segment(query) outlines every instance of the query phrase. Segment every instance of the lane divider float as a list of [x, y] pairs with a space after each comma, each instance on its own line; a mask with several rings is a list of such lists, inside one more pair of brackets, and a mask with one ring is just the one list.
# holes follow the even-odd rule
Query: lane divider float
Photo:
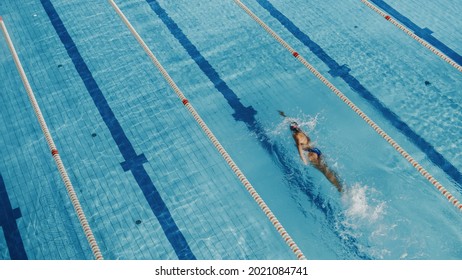
[[298, 259], [305, 260], [306, 258], [302, 252], [281, 224], [270, 209], [257, 192], [239, 168], [208, 127], [176, 84], [162, 65], [158, 60], [126, 17], [113, 0], [108, 0], [117, 13], [141, 46], [161, 73], [168, 83], [172, 88], [185, 106], [222, 156], [235, 174], [265, 214]]
[[447, 190], [429, 173], [394, 140], [351, 101], [316, 69], [304, 58], [267, 25], [246, 6], [239, 0], [234, 0], [234, 2], [262, 27], [308, 69], [320, 80], [345, 103], [368, 124], [382, 137], [396, 150], [433, 185], [436, 187], [439, 192], [445, 196], [447, 200], [462, 212], [462, 204]]
[[461, 72], [462, 72], [462, 66], [449, 57], [438, 49], [417, 35], [412, 31], [383, 11], [371, 3], [367, 0], [361, 0], [365, 5], [377, 13], [391, 23], [403, 31], [412, 38], [418, 42], [438, 56], [442, 59]]
[[62, 179], [64, 183], [72, 204], [77, 214], [80, 223], [83, 229], [94, 256], [98, 261], [103, 259], [101, 252], [80, 203], [60, 156], [52, 137], [41, 111], [21, 63], [2, 17], [0, 17], [0, 25], [9, 48], [25, 88], [34, 111], [44, 135], [49, 148], [57, 166]]

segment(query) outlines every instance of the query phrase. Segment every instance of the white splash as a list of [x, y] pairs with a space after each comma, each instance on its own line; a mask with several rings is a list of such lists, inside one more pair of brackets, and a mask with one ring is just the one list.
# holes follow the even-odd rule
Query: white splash
[[291, 122], [297, 122], [300, 128], [308, 133], [309, 133], [314, 130], [320, 118], [320, 114], [319, 113], [314, 116], [315, 117], [307, 115], [306, 115], [302, 113], [298, 115], [300, 116], [294, 117], [287, 117], [283, 118], [281, 122], [274, 128], [270, 129], [272, 130], [268, 132], [268, 134], [276, 136], [285, 134], [290, 135], [290, 133], [287, 133], [289, 126]]
[[365, 220], [368, 222], [372, 222], [376, 221], [384, 215], [385, 209], [385, 202], [378, 202], [374, 200], [368, 199], [367, 194], [369, 193], [373, 193], [376, 191], [374, 189], [367, 186], [361, 186], [358, 182], [351, 187], [346, 189], [342, 196], [342, 201], [346, 208], [345, 213], [346, 217], [352, 219], [358, 219]]
[[388, 258], [391, 252], [384, 242], [389, 233], [393, 231], [393, 227], [385, 221], [386, 211], [386, 202], [380, 199], [380, 192], [371, 187], [357, 183], [347, 188], [346, 187], [341, 199], [344, 209], [343, 214], [338, 222], [343, 225], [340, 235], [345, 238], [352, 237], [358, 240], [358, 249], [373, 259], [383, 259]]

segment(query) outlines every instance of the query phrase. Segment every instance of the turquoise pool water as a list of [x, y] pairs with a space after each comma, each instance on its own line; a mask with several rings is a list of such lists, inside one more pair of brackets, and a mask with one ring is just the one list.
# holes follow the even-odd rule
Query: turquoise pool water
[[[192, 1], [118, 0], [118, 5], [304, 253], [308, 259], [462, 259], [461, 214], [397, 152], [232, 1]], [[3, 18], [105, 259], [292, 259], [296, 258], [163, 78], [107, 1], [13, 0], [0, 2], [0, 14]], [[246, 0], [242, 1], [398, 142], [458, 199], [462, 198], [461, 126], [462, 74], [365, 6], [361, 1]], [[0, 259], [93, 259], [91, 252], [34, 114], [3, 36], [0, 45], [0, 118], [0, 180]], [[417, 1], [375, 1], [376, 4], [457, 60], [462, 52], [461, 5], [451, 0], [423, 6]], [[322, 151], [328, 163], [339, 175], [347, 188], [341, 196], [318, 171], [301, 163], [285, 120], [276, 111], [282, 110], [301, 124]]]

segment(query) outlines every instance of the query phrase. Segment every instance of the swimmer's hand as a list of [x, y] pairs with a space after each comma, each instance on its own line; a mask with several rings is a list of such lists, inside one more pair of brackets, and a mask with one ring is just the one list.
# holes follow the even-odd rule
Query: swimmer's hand
[[279, 111], [278, 109], [279, 114], [283, 117], [287, 117], [283, 111]]

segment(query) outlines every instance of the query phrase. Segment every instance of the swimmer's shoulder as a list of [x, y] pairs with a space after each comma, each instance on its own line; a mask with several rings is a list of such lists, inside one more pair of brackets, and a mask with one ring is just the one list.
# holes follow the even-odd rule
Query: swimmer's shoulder
[[297, 132], [293, 134], [293, 138], [298, 142], [296, 143], [307, 144], [305, 143], [301, 143], [304, 142], [309, 142], [310, 140], [310, 138], [304, 133], [300, 131], [301, 132]]

